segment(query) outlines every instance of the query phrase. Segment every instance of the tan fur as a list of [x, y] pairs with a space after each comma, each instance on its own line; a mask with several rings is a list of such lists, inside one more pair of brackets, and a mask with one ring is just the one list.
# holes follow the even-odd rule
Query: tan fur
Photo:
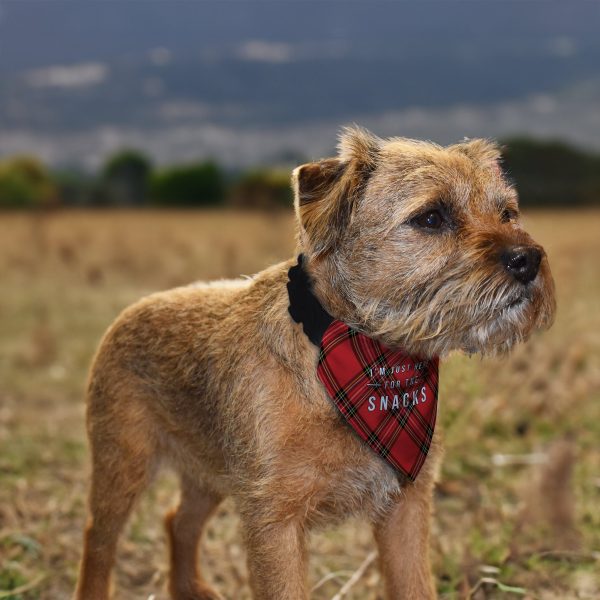
[[[166, 519], [171, 545], [171, 596], [177, 600], [219, 599], [198, 573], [196, 551], [203, 524], [224, 496], [233, 496], [242, 519], [253, 593], [259, 600], [301, 600], [307, 598], [305, 537], [310, 528], [359, 515], [373, 522], [388, 599], [429, 599], [435, 596], [428, 560], [428, 528], [432, 489], [441, 448], [438, 434], [415, 484], [408, 484], [344, 425], [316, 377], [317, 350], [288, 315], [287, 272], [295, 259], [267, 268], [249, 281], [197, 284], [152, 295], [125, 310], [104, 336], [94, 361], [88, 386], [88, 426], [93, 464], [89, 518], [77, 595], [78, 600], [106, 600], [118, 534], [159, 461], [166, 460], [180, 472], [183, 484], [180, 508]], [[444, 354], [457, 348], [488, 353], [508, 349], [536, 328], [550, 324], [554, 309], [553, 285], [545, 257], [520, 306], [507, 307], [519, 286], [499, 263], [499, 253], [505, 246], [534, 244], [514, 219], [504, 224], [500, 215], [506, 207], [517, 210], [515, 191], [501, 177], [498, 148], [488, 141], [476, 140], [446, 148], [405, 139], [382, 140], [361, 129], [344, 130], [338, 157], [300, 167], [293, 172], [300, 251], [304, 251], [317, 295], [330, 314], [387, 343], [426, 355]], [[451, 231], [433, 232], [416, 228], [410, 219], [440, 201], [451, 208], [455, 226]]]

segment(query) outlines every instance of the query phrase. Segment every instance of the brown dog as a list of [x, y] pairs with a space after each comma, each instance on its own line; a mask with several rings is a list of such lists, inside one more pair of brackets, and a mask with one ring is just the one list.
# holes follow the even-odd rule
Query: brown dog
[[[391, 599], [428, 599], [436, 597], [428, 559], [431, 495], [440, 449], [435, 437], [414, 483], [380, 457], [347, 426], [315, 373], [320, 351], [288, 313], [288, 272], [295, 259], [266, 269], [251, 279], [200, 284], [155, 294], [126, 309], [106, 333], [93, 364], [88, 391], [88, 426], [93, 462], [89, 519], [77, 595], [78, 600], [106, 600], [118, 536], [129, 513], [163, 458], [181, 473], [182, 488], [180, 506], [166, 518], [171, 547], [170, 592], [176, 600], [204, 600], [222, 598], [206, 584], [198, 570], [198, 543], [205, 522], [225, 496], [233, 496], [242, 518], [251, 584], [255, 598], [265, 600], [299, 600], [307, 598], [305, 537], [309, 528], [360, 514], [373, 523], [387, 595]], [[499, 149], [488, 141], [474, 140], [447, 147], [405, 139], [382, 140], [355, 127], [342, 133], [339, 157], [297, 167], [293, 175], [300, 247], [315, 298], [327, 314], [387, 346], [431, 359], [457, 349], [488, 354], [506, 351], [537, 328], [550, 325], [555, 307], [552, 279], [544, 252], [519, 225], [516, 193], [499, 170]]]

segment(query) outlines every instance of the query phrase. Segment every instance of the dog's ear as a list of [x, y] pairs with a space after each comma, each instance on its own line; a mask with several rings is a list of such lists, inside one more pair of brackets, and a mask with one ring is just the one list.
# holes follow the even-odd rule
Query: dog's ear
[[360, 196], [368, 178], [376, 166], [381, 140], [363, 129], [356, 127], [342, 129], [338, 146], [339, 154], [337, 158], [326, 159], [297, 167], [292, 173], [292, 183], [295, 199], [295, 208], [301, 229], [301, 240], [304, 250], [315, 256], [326, 253], [333, 248], [340, 234], [349, 223], [354, 205]]
[[491, 168], [496, 171], [500, 171], [501, 157], [501, 149], [495, 141], [488, 139], [475, 138], [477, 139], [466, 139], [462, 142], [449, 147], [450, 149], [460, 152], [468, 157], [477, 164], [483, 167]]

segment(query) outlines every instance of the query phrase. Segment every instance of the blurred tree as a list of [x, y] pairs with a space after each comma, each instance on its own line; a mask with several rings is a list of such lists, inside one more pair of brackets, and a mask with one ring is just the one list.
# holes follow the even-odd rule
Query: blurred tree
[[101, 185], [105, 203], [128, 206], [141, 206], [147, 202], [148, 189], [152, 166], [150, 160], [142, 153], [136, 150], [127, 149], [119, 152], [108, 159], [103, 169]]
[[515, 181], [519, 193], [522, 206], [562, 206], [567, 207], [600, 204], [600, 156], [577, 149], [559, 141], [543, 141], [524, 138], [515, 138], [504, 141], [505, 149], [503, 153], [505, 169], [509, 177]]
[[85, 173], [75, 168], [67, 170], [57, 170], [52, 172], [52, 176], [56, 184], [61, 202], [64, 206], [85, 207], [91, 207], [97, 204], [95, 194], [97, 189], [100, 184], [94, 176]]
[[27, 156], [18, 156], [0, 162], [0, 208], [7, 208], [53, 207], [59, 204], [59, 195], [55, 183], [43, 164], [35, 158]]
[[151, 180], [151, 197], [153, 202], [165, 206], [212, 206], [222, 204], [225, 197], [226, 186], [224, 176], [218, 165], [213, 162], [206, 162], [170, 168], [154, 174]]
[[290, 181], [290, 172], [279, 169], [261, 169], [245, 172], [237, 181], [232, 188], [229, 198], [229, 203], [238, 208], [254, 208], [267, 209], [291, 207], [293, 200], [293, 196]]

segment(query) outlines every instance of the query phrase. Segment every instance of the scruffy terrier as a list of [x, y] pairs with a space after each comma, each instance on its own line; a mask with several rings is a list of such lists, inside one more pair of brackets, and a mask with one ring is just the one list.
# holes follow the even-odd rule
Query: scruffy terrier
[[489, 141], [477, 139], [446, 147], [402, 138], [381, 139], [360, 128], [348, 128], [341, 134], [338, 157], [299, 166], [293, 173], [300, 257], [270, 267], [251, 278], [187, 286], [152, 295], [125, 310], [107, 332], [95, 357], [88, 388], [88, 428], [93, 468], [85, 544], [76, 599], [107, 600], [117, 539], [132, 508], [163, 459], [181, 474], [181, 501], [166, 519], [171, 551], [169, 591], [175, 600], [213, 600], [221, 597], [199, 574], [198, 543], [205, 523], [224, 497], [232, 495], [241, 516], [253, 597], [263, 600], [300, 600], [308, 598], [306, 536], [310, 528], [359, 515], [372, 522], [388, 599], [420, 600], [436, 597], [428, 556], [431, 497], [441, 445], [433, 433], [437, 404], [437, 360], [454, 349], [485, 354], [506, 352], [536, 329], [550, 325], [555, 308], [553, 283], [545, 253], [520, 226], [516, 192], [501, 172], [499, 149]]

